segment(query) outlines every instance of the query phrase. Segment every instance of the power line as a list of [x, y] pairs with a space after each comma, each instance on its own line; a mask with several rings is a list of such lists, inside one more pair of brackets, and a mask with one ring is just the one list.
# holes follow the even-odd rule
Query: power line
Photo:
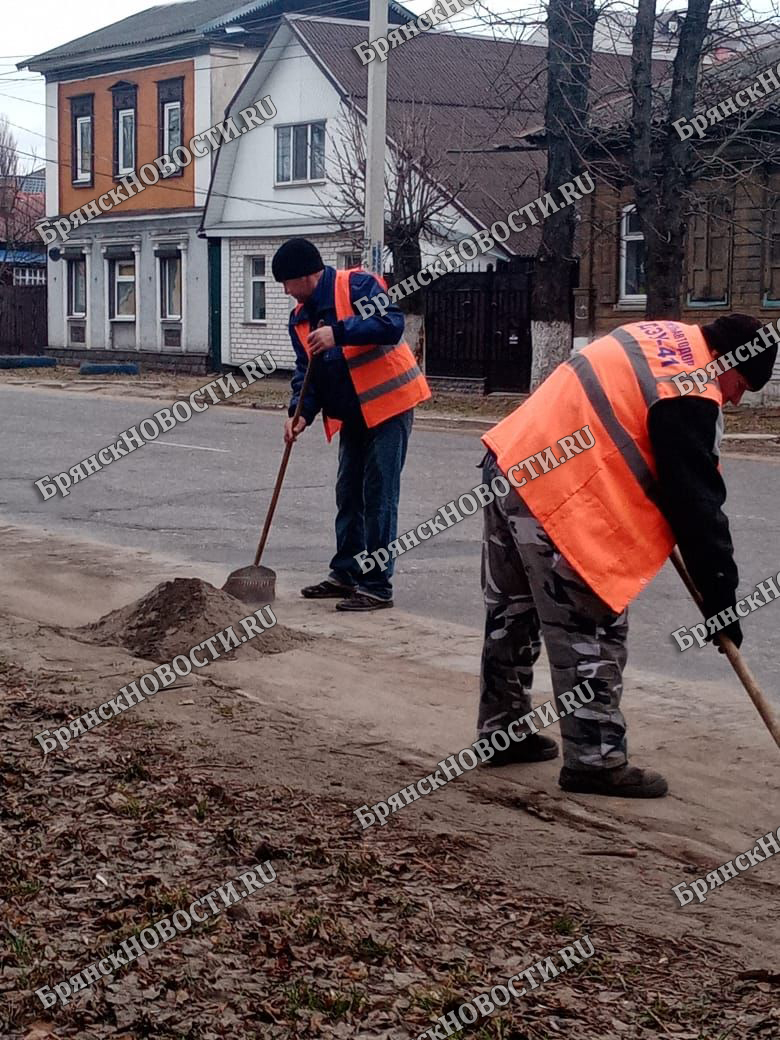
[[[244, 202], [274, 208], [281, 211], [283, 215], [289, 216], [291, 212], [284, 212], [290, 210], [295, 213], [295, 207], [306, 208], [312, 210], [321, 208], [319, 203], [308, 203], [291, 201], [281, 202], [271, 199], [253, 198], [218, 192], [211, 190], [211, 197]], [[43, 161], [48, 165], [54, 165], [70, 170], [70, 163], [57, 160], [44, 159], [22, 149], [17, 148], [13, 150], [18, 154], [32, 158], [39, 162]], [[164, 183], [158, 182], [155, 186], [170, 191], [183, 192], [193, 196], [196, 190], [174, 185], [168, 182]], [[313, 214], [303, 214], [308, 216]]]

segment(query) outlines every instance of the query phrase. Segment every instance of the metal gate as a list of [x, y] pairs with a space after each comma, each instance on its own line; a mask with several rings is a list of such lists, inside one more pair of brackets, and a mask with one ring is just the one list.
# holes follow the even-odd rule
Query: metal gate
[[426, 347], [426, 373], [432, 376], [458, 377], [483, 381], [485, 392], [498, 391], [527, 392], [529, 388], [531, 363], [530, 295], [533, 259], [517, 259], [508, 264], [500, 264], [499, 271], [445, 274], [428, 288], [425, 295]]

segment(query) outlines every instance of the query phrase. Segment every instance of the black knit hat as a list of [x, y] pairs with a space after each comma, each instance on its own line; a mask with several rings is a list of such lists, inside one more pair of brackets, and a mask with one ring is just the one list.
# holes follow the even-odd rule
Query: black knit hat
[[[755, 339], [759, 328], [763, 326], [763, 322], [749, 315], [737, 313], [717, 318], [714, 322], [701, 327], [708, 345], [720, 355], [728, 353]], [[735, 367], [743, 376], [748, 383], [752, 391], [757, 391], [764, 387], [771, 377], [778, 351], [777, 343], [773, 343], [760, 352], [750, 357], [745, 361], [738, 361]]]
[[275, 281], [281, 282], [298, 278], [321, 271], [324, 266], [321, 256], [316, 246], [305, 238], [292, 238], [285, 242], [276, 252], [272, 261], [272, 271]]

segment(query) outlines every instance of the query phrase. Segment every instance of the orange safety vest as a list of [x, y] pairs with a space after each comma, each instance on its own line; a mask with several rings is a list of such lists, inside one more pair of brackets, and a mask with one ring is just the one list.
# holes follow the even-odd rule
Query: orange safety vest
[[[344, 345], [342, 349], [353, 385], [357, 394], [364, 420], [368, 427], [374, 427], [430, 398], [431, 392], [408, 344], [403, 340], [396, 344], [366, 345], [358, 346]], [[350, 294], [350, 274], [360, 268], [336, 271], [334, 298], [337, 321], [355, 316]], [[307, 341], [310, 331], [309, 322], [302, 322], [293, 326], [303, 349], [311, 359]], [[327, 440], [331, 441], [341, 425], [339, 421], [323, 415]], [[293, 313], [298, 314], [303, 305], [299, 304]], [[383, 278], [377, 279], [386, 288]]]
[[[623, 326], [596, 340], [555, 370], [522, 405], [483, 436], [484, 443], [494, 452], [502, 472], [551, 445], [557, 460], [551, 469], [515, 489], [557, 547], [592, 590], [615, 611], [620, 613], [657, 573], [675, 545], [675, 537], [658, 504], [657, 470], [648, 432], [648, 411], [658, 400], [680, 396], [672, 376], [705, 366], [714, 358], [699, 327], [671, 321], [644, 321]], [[555, 441], [588, 425], [595, 445], [566, 460]], [[722, 396], [717, 381], [709, 382], [701, 396], [722, 405]], [[518, 483], [527, 471], [514, 471]]]

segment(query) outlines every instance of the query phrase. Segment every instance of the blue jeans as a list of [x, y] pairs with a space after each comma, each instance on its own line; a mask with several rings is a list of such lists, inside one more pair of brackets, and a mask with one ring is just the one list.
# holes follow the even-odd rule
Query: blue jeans
[[384, 572], [377, 565], [367, 574], [363, 574], [355, 556], [365, 551], [370, 555], [377, 549], [384, 549], [397, 537], [397, 520], [401, 473], [404, 463], [413, 421], [413, 408], [371, 428], [355, 423], [345, 423], [340, 430], [339, 464], [336, 488], [337, 513], [335, 525], [337, 551], [330, 564], [332, 578], [344, 584], [358, 587], [360, 591], [385, 599], [391, 599], [394, 561], [390, 559]]

